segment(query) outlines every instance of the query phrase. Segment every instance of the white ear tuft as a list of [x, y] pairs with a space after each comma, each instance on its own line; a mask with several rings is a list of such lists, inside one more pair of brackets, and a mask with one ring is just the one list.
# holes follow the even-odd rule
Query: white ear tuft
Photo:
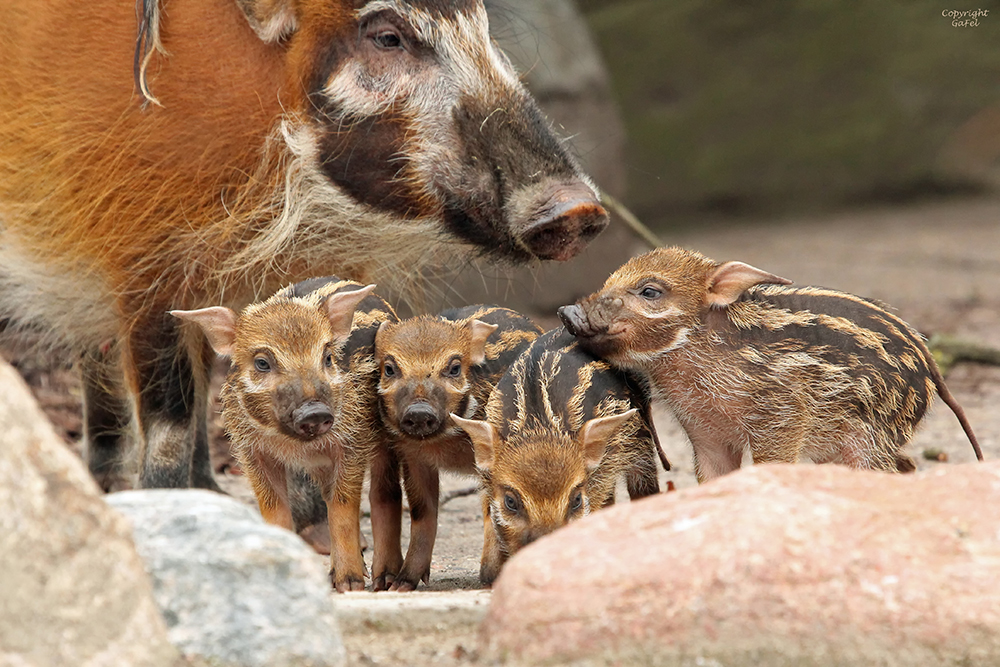
[[295, 11], [294, 4], [291, 0], [236, 0], [237, 4], [243, 12], [250, 26], [262, 41], [269, 43], [277, 41], [295, 31], [298, 27], [298, 18]]

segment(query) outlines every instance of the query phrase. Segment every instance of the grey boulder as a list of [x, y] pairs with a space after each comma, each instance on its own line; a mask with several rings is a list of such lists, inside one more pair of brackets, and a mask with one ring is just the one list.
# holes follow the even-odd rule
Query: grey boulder
[[252, 509], [226, 496], [202, 490], [142, 490], [109, 494], [108, 503], [132, 520], [136, 545], [152, 578], [155, 598], [167, 623], [169, 638], [187, 658], [222, 667], [332, 667], [344, 663], [345, 653], [335, 615], [332, 589], [322, 559], [294, 533], [265, 523]]

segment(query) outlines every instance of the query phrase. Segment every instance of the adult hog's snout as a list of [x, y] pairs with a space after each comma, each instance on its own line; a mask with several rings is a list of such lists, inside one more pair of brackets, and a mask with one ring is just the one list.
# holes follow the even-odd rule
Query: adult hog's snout
[[421, 401], [412, 404], [406, 408], [400, 420], [400, 429], [408, 435], [422, 438], [433, 434], [439, 430], [442, 420], [435, 409], [428, 403]]
[[592, 190], [581, 182], [571, 182], [551, 185], [528, 200], [519, 202], [517, 197], [514, 204], [521, 203], [527, 210], [520, 215], [513, 215], [515, 233], [532, 254], [541, 259], [563, 261], [570, 259], [580, 253], [592, 239], [605, 229], [608, 223], [608, 215]]
[[306, 402], [291, 412], [291, 428], [300, 438], [311, 439], [327, 433], [333, 425], [334, 418], [330, 408], [324, 403], [316, 400]]

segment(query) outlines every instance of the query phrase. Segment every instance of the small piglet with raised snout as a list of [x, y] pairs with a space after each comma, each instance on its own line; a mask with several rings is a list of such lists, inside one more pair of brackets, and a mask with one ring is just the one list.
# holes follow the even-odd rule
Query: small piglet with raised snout
[[[376, 360], [381, 371], [379, 383], [379, 413], [390, 438], [387, 447], [379, 449], [372, 461], [371, 490], [372, 520], [375, 545], [372, 575], [375, 589], [414, 590], [421, 580], [427, 581], [436, 534], [439, 499], [439, 469], [472, 475], [476, 474], [473, 447], [468, 436], [451, 421], [450, 412], [469, 418], [483, 418], [490, 393], [507, 368], [541, 332], [539, 327], [518, 312], [494, 306], [479, 305], [448, 310], [437, 316], [421, 316], [395, 323], [382, 323], [375, 340]], [[410, 542], [404, 562], [400, 544], [401, 518], [400, 463], [411, 516]]]
[[256, 495], [262, 515], [266, 522], [294, 529], [289, 490], [293, 470], [305, 470], [318, 487], [327, 507], [331, 547], [331, 578], [338, 591], [364, 590], [364, 567], [361, 550], [359, 516], [363, 480], [371, 453], [383, 438], [375, 406], [378, 369], [373, 357], [375, 333], [382, 322], [397, 320], [391, 307], [364, 285], [331, 277], [312, 279], [287, 287], [263, 302], [252, 304], [238, 314], [228, 308], [214, 307], [191, 311], [171, 311], [175, 316], [199, 324], [216, 352], [231, 358], [231, 368], [222, 392], [222, 412], [235, 454]]
[[820, 462], [836, 462], [859, 468], [906, 472], [916, 468], [912, 459], [901, 451], [931, 404], [936, 390], [958, 417], [980, 460], [983, 456], [962, 410], [947, 390], [937, 366], [918, 332], [878, 303], [853, 295], [818, 287], [792, 287], [787, 280], [740, 262], [717, 263], [695, 252], [674, 247], [658, 249], [634, 258], [611, 275], [599, 292], [559, 311], [560, 318], [583, 346], [615, 366], [644, 374], [656, 395], [670, 407], [691, 440], [699, 480], [704, 481], [739, 468], [744, 451], [749, 449], [755, 462], [794, 462], [801, 456]]
[[648, 395], [638, 383], [581, 349], [572, 336], [561, 328], [544, 334], [525, 350], [500, 380], [487, 403], [486, 421], [451, 416], [471, 437], [482, 484], [484, 543], [480, 573], [482, 583], [493, 583], [507, 557], [538, 538], [613, 501], [616, 481], [624, 476], [631, 499], [659, 493], [657, 458], [659, 447], [651, 421]]

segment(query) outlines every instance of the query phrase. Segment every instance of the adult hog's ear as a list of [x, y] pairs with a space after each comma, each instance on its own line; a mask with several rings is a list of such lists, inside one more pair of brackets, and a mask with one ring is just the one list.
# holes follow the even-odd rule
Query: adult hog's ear
[[725, 307], [733, 303], [749, 288], [761, 284], [776, 284], [787, 285], [793, 282], [788, 280], [738, 261], [730, 261], [721, 265], [709, 274], [707, 281], [707, 293], [706, 300], [708, 305], [714, 307]]
[[589, 473], [597, 468], [605, 453], [608, 442], [621, 426], [638, 412], [633, 408], [623, 413], [607, 417], [591, 419], [584, 423], [580, 430], [578, 438], [583, 451], [585, 464]]
[[485, 471], [489, 469], [492, 462], [498, 435], [495, 428], [486, 421], [465, 419], [451, 413], [452, 420], [470, 437], [473, 444], [476, 468]]
[[487, 339], [498, 327], [498, 325], [486, 323], [475, 319], [467, 324], [471, 336], [470, 361], [471, 365], [478, 365], [484, 363], [486, 356], [485, 347]]
[[236, 333], [237, 314], [229, 308], [221, 307], [210, 307], [197, 310], [170, 310], [171, 315], [180, 319], [196, 323], [200, 326], [213, 349], [221, 356], [232, 356]]
[[375, 289], [375, 285], [369, 285], [358, 290], [338, 292], [327, 297], [320, 307], [325, 311], [335, 337], [345, 337], [350, 334], [355, 310], [359, 303]]
[[293, 0], [236, 0], [236, 3], [245, 15], [251, 27], [261, 40], [265, 42], [274, 42], [294, 32], [298, 27], [298, 19]]

